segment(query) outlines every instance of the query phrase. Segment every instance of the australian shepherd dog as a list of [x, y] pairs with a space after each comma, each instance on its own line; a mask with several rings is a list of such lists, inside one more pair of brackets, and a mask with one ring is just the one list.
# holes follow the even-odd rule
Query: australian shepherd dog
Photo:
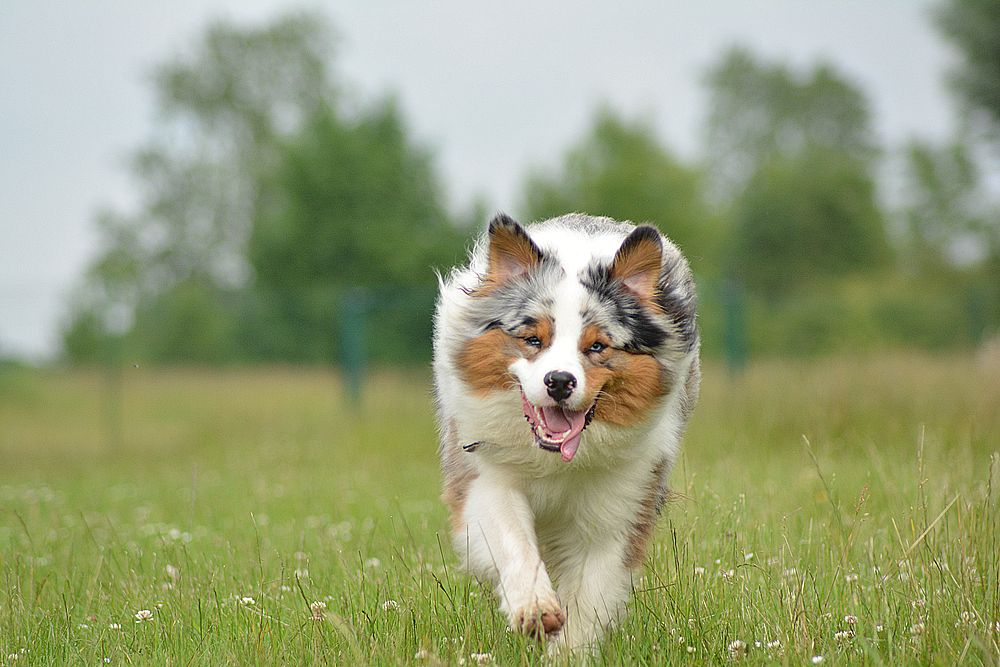
[[471, 253], [469, 264], [442, 278], [435, 319], [434, 368], [445, 501], [450, 511], [455, 547], [473, 574], [494, 584], [499, 603], [513, 630], [573, 648], [592, 646], [624, 614], [635, 570], [640, 567], [666, 493], [666, 481], [699, 390], [699, 337], [696, 323], [694, 286], [689, 266], [675, 245], [653, 227], [576, 214], [525, 226], [502, 214], [495, 216]]

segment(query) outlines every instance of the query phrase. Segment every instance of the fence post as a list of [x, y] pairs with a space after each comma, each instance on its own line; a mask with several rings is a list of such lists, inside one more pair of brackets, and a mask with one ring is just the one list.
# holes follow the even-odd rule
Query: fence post
[[342, 298], [340, 311], [341, 321], [341, 364], [346, 390], [352, 402], [356, 405], [360, 403], [362, 396], [367, 357], [365, 341], [366, 320], [369, 300], [367, 289], [359, 287], [347, 289]]
[[745, 302], [745, 295], [741, 283], [734, 279], [727, 279], [724, 283], [722, 292], [723, 302], [723, 342], [725, 358], [727, 367], [731, 373], [737, 373], [745, 367], [747, 360], [747, 344]]

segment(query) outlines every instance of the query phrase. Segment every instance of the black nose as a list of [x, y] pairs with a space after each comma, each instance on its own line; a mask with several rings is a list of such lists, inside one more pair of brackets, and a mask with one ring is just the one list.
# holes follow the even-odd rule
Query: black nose
[[547, 388], [547, 392], [554, 400], [559, 401], [565, 400], [571, 394], [577, 383], [576, 379], [571, 373], [563, 371], [551, 371], [544, 376], [544, 382]]

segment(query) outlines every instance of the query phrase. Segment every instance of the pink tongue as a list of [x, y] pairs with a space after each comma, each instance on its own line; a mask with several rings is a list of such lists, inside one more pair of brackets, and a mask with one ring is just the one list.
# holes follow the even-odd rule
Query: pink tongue
[[560, 447], [561, 458], [565, 462], [570, 462], [574, 457], [579, 446], [582, 434], [578, 433], [570, 437], [565, 440]]
[[546, 422], [553, 436], [568, 431], [570, 432], [559, 448], [563, 462], [568, 462], [573, 459], [579, 446], [582, 432], [586, 425], [586, 410], [580, 411], [570, 411], [557, 406], [541, 407]]
[[[561, 433], [570, 429], [571, 424], [564, 409], [558, 406], [547, 406], [541, 408], [546, 423], [553, 434]], [[575, 413], [570, 412], [571, 415]]]

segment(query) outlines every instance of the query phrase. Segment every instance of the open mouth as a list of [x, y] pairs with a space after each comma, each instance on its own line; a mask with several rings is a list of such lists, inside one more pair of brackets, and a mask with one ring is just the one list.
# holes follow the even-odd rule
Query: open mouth
[[560, 452], [563, 461], [568, 462], [573, 459], [579, 446], [582, 434], [593, 418], [596, 407], [596, 402], [586, 410], [574, 411], [557, 405], [538, 407], [529, 402], [522, 390], [522, 406], [525, 417], [531, 427], [537, 443], [542, 449]]

